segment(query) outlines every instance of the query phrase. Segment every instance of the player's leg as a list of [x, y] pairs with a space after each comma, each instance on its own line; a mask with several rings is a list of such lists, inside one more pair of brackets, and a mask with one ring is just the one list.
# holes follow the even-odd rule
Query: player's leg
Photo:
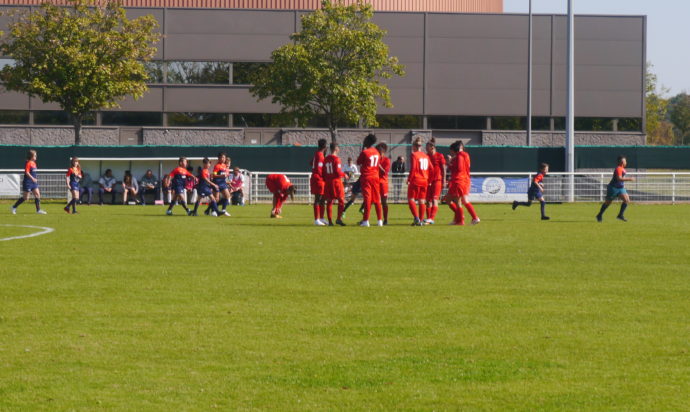
[[11, 209], [12, 213], [12, 214], [16, 214], [16, 210], [19, 206], [20, 205], [27, 200], [28, 200], [29, 194], [31, 192], [25, 191], [24, 190], [22, 194], [19, 198], [14, 204]]
[[76, 208], [77, 203], [79, 199], [79, 190], [72, 190], [72, 214], [77, 213]]
[[344, 209], [345, 203], [344, 199], [344, 195], [341, 195], [338, 200], [338, 208], [336, 224], [340, 225], [341, 226], [345, 226], [345, 224], [342, 219], [343, 219]]
[[473, 206], [469, 200], [469, 196], [465, 194], [464, 193], [461, 197], [461, 201], [462, 205], [463, 206], [467, 209], [472, 218], [472, 224], [476, 224], [480, 222], [480, 219], [479, 219]]
[[626, 193], [622, 193], [619, 197], [622, 201], [619, 213], [617, 217], [617, 219], [624, 221], [628, 221], [627, 220], [624, 215], [630, 201], [629, 195]]
[[222, 190], [222, 198], [221, 209], [220, 214], [222, 214], [229, 217], [230, 215], [226, 210], [231, 196], [228, 188]]
[[549, 220], [550, 218], [545, 214], [546, 202], [543, 196], [539, 197], [541, 215], [541, 220]]
[[612, 199], [608, 199], [608, 197], [603, 204], [602, 204], [599, 212], [596, 216], [596, 218], [598, 222], [602, 222], [603, 218], [603, 215], [606, 210], [610, 205], [612, 203]]
[[368, 223], [370, 216], [372, 200], [372, 186], [370, 182], [366, 180], [367, 181], [361, 182], [364, 207], [364, 212], [362, 222], [366, 222]]
[[41, 209], [41, 196], [39, 188], [34, 188], [32, 191], [33, 196], [34, 194], [35, 206], [36, 212], [40, 214], [46, 214], [46, 212]]
[[328, 226], [333, 226], [333, 201], [335, 201], [331, 198], [327, 198], [329, 199], [326, 202], [326, 209], [328, 221]]

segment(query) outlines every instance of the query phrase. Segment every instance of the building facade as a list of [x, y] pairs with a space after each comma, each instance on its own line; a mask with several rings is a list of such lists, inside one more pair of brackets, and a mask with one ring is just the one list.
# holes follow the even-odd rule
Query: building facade
[[[294, 130], [294, 125], [274, 123], [279, 108], [267, 101], [258, 102], [249, 94], [248, 73], [269, 61], [271, 51], [289, 41], [289, 35], [299, 29], [300, 16], [307, 11], [242, 9], [173, 8], [179, 1], [132, 1], [128, 4], [164, 4], [171, 7], [129, 7], [130, 17], [152, 14], [158, 21], [163, 35], [155, 60], [150, 63], [150, 91], [140, 100], [125, 99], [121, 108], [93, 114], [94, 137], [85, 140], [92, 144], [253, 144], [298, 143], [293, 136], [308, 133]], [[380, 108], [380, 128], [388, 131], [392, 143], [408, 141], [412, 131], [424, 130], [447, 140], [461, 138], [472, 144], [524, 144], [527, 106], [528, 20], [527, 15], [382, 11], [375, 14], [374, 21], [389, 32], [386, 38], [391, 53], [405, 65], [406, 76], [388, 80], [394, 108]], [[580, 137], [578, 144], [644, 144], [644, 86], [646, 34], [645, 16], [576, 16], [576, 124]], [[538, 15], [534, 17], [533, 142], [538, 145], [563, 145], [566, 109], [566, 17], [561, 15]], [[0, 92], [0, 144], [66, 144], [71, 136], [59, 126], [68, 122], [57, 106], [18, 93]], [[441, 1], [437, 4], [467, 4], [503, 6], [499, 2]], [[365, 131], [345, 124], [355, 136]], [[315, 129], [324, 125], [317, 117], [310, 126]], [[0, 17], [0, 31], [7, 26], [7, 17]], [[235, 2], [270, 5], [271, 1], [257, 2]], [[6, 58], [0, 64], [12, 64]], [[398, 1], [403, 5], [414, 2]]]

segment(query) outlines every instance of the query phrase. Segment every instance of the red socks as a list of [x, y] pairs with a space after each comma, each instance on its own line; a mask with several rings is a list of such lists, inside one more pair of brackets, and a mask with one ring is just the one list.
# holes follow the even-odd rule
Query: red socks
[[415, 219], [419, 219], [418, 211], [417, 210], [417, 206], [415, 202], [415, 201], [410, 199], [409, 201], [408, 199], [408, 205], [412, 214]]
[[368, 221], [370, 217], [371, 207], [371, 200], [369, 199], [365, 199], [364, 202], [364, 208], [363, 221]]
[[426, 215], [427, 209], [426, 205], [423, 201], [419, 206], [419, 214], [420, 218], [424, 217]]
[[328, 219], [329, 222], [332, 223], [332, 207], [333, 201], [329, 200], [326, 205], [326, 208]]
[[465, 208], [467, 209], [473, 220], [474, 220], [478, 219], [477, 215], [473, 206], [471, 203], [467, 202], [468, 203], [464, 203]]
[[427, 209], [429, 213], [429, 219], [434, 220], [438, 211], [438, 206], [431, 206]]

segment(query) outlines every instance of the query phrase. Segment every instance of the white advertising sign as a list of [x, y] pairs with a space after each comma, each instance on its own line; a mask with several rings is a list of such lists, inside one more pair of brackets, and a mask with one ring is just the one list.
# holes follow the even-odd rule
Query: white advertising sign
[[20, 193], [20, 184], [21, 174], [0, 174], [0, 196], [18, 196]]

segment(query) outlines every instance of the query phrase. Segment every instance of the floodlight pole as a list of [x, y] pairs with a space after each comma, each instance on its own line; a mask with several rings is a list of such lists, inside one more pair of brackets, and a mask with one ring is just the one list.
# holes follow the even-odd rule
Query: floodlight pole
[[566, 130], [566, 172], [568, 172], [567, 197], [568, 202], [574, 202], [575, 198], [575, 181], [574, 174], [575, 170], [574, 163], [574, 141], [575, 137], [574, 130], [574, 112], [575, 108], [574, 89], [574, 25], [573, 0], [568, 0], [568, 36], [567, 87], [567, 107]]
[[528, 51], [528, 60], [527, 103], [527, 147], [532, 145], [532, 94], [533, 62], [533, 33], [532, 35], [533, 27], [532, 0], [529, 0], [529, 6]]

